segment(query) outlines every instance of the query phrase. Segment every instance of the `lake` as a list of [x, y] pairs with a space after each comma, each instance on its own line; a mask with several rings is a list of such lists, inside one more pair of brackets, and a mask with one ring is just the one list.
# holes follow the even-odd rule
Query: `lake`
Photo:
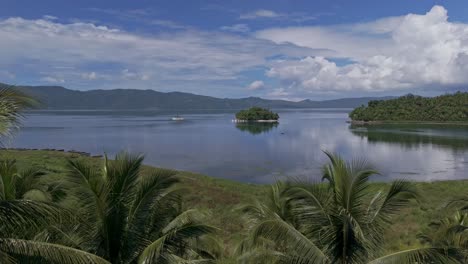
[[281, 118], [279, 124], [265, 124], [253, 125], [232, 123], [233, 113], [218, 113], [214, 111], [201, 113], [180, 113], [186, 120], [179, 122], [169, 120], [174, 113], [109, 111], [44, 111], [28, 114], [24, 126], [8, 146], [24, 148], [50, 148], [85, 151], [94, 154], [106, 153], [113, 155], [123, 150], [145, 154], [145, 163], [156, 166], [191, 171], [217, 177], [252, 183], [268, 183], [287, 177], [321, 180], [320, 170], [326, 159], [322, 149], [337, 153], [346, 158], [365, 158], [381, 172], [374, 180], [383, 181], [400, 178], [421, 181], [460, 179], [468, 178], [468, 126], [386, 125], [367, 127], [354, 127], [346, 122], [349, 109], [313, 109], [309, 110], [278, 110]]

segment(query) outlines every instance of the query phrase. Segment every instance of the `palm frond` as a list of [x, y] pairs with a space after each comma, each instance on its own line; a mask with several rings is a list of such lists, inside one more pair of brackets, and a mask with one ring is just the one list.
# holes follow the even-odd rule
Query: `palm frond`
[[38, 228], [47, 223], [53, 219], [58, 217], [59, 213], [59, 208], [52, 204], [27, 200], [13, 200], [9, 201], [0, 201], [0, 221], [2, 224], [2, 228], [1, 232], [10, 232], [22, 230], [27, 227], [30, 228]]
[[396, 215], [400, 210], [408, 206], [410, 202], [417, 199], [419, 195], [414, 185], [410, 182], [402, 180], [398, 180], [393, 182], [384, 198], [379, 206], [375, 206], [375, 202], [379, 199], [373, 199], [369, 208], [376, 207], [375, 209], [369, 211], [371, 217], [369, 222], [373, 222], [377, 220], [381, 220], [387, 223], [390, 223], [391, 217]]
[[253, 235], [254, 240], [257, 240], [262, 237], [269, 239], [273, 241], [282, 241], [288, 247], [285, 249], [288, 253], [291, 252], [295, 252], [299, 255], [306, 259], [308, 259], [313, 263], [327, 263], [329, 260], [323, 251], [317, 247], [314, 243], [293, 227], [289, 224], [282, 220], [278, 219], [272, 220], [267, 220], [258, 225], [255, 229]]
[[23, 116], [22, 112], [26, 110], [34, 107], [38, 105], [38, 101], [30, 96], [23, 93], [19, 91], [12, 86], [0, 89], [0, 137], [8, 137], [12, 135], [19, 127]]
[[404, 264], [427, 263], [433, 263], [456, 264], [461, 264], [463, 259], [463, 253], [459, 249], [455, 248], [449, 248], [445, 249], [437, 248], [417, 248], [398, 252], [384, 256], [369, 262], [368, 264]]
[[34, 241], [15, 239], [10, 239], [0, 238], [0, 251], [4, 252], [8, 254], [22, 257], [40, 258], [48, 263], [67, 264], [109, 264], [111, 263], [95, 255], [76, 249], [55, 244], [46, 243]]
[[174, 176], [178, 173], [172, 170], [165, 170], [161, 169], [152, 172], [151, 174], [146, 176], [142, 176], [141, 180], [137, 187], [135, 196], [132, 202], [132, 205], [129, 212], [129, 225], [132, 225], [134, 218], [141, 212], [148, 213], [154, 205], [158, 198], [164, 195], [167, 191], [170, 188], [180, 181]]

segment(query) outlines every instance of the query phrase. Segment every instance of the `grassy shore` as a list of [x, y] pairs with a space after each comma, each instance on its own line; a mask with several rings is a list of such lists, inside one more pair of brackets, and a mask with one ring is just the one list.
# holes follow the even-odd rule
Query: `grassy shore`
[[[238, 242], [247, 235], [246, 227], [241, 215], [235, 209], [240, 205], [256, 199], [264, 199], [265, 194], [268, 189], [268, 185], [256, 185], [215, 178], [190, 172], [180, 172], [182, 184], [187, 190], [185, 206], [189, 208], [195, 208], [203, 210], [210, 214], [206, 221], [220, 229], [220, 237], [225, 247], [226, 263], [236, 263], [230, 257]], [[388, 252], [412, 248], [419, 245], [416, 235], [426, 230], [431, 222], [451, 214], [451, 210], [446, 208], [447, 201], [468, 194], [468, 181], [440, 181], [436, 182], [416, 183], [421, 195], [419, 202], [414, 202], [411, 207], [407, 209], [397, 217], [393, 226], [386, 233], [386, 243], [385, 247]], [[84, 159], [98, 166], [102, 163], [102, 159], [98, 157], [89, 157], [79, 153], [72, 153], [56, 151], [28, 150], [21, 151], [15, 150], [0, 150], [0, 159], [11, 158], [17, 160], [20, 168], [34, 166], [40, 168], [48, 173], [44, 180], [60, 181], [66, 173], [66, 159]], [[372, 183], [375, 191], [389, 187], [387, 183]], [[146, 165], [145, 170], [154, 169]]]

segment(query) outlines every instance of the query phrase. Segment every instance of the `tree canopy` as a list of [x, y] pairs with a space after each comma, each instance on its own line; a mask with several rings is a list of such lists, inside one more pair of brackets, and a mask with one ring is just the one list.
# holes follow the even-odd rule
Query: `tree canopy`
[[468, 92], [458, 92], [453, 94], [448, 94], [435, 97], [423, 97], [410, 94], [396, 99], [381, 101], [378, 100], [370, 101], [367, 106], [361, 106], [353, 110], [349, 115], [352, 120], [359, 121], [429, 121], [438, 122], [455, 121], [459, 122], [468, 121]]
[[259, 107], [250, 107], [252, 108], [246, 110], [242, 110], [237, 113], [236, 114], [236, 119], [241, 120], [255, 121], [256, 120], [277, 120], [279, 119], [279, 115], [267, 109]]

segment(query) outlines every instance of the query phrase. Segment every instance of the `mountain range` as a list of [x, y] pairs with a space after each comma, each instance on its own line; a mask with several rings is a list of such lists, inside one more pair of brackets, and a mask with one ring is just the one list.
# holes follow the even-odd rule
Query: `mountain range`
[[[34, 96], [40, 100], [44, 108], [54, 110], [111, 110], [115, 109], [122, 110], [140, 110], [144, 109], [159, 110], [201, 110], [210, 109], [231, 110], [242, 109], [254, 106], [269, 108], [354, 108], [362, 105], [366, 105], [371, 100], [387, 100], [395, 97], [373, 97], [345, 98], [332, 100], [314, 101], [309, 99], [296, 102], [284, 100], [270, 100], [257, 97], [251, 97], [235, 99], [229, 98], [219, 98], [180, 92], [160, 92], [153, 90], [121, 89], [105, 90], [94, 90], [82, 91], [72, 90], [59, 86], [14, 86], [18, 89], [26, 93]], [[7, 84], [0, 83], [0, 88], [8, 86]]]

